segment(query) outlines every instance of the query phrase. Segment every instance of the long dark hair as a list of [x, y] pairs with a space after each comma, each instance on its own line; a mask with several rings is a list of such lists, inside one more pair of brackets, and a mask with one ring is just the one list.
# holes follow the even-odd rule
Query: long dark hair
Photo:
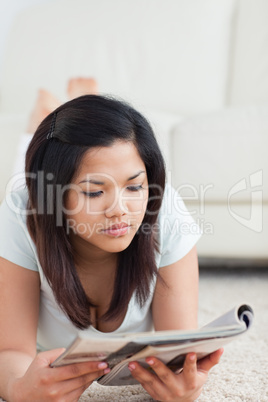
[[[65, 103], [44, 119], [34, 134], [26, 155], [26, 180], [29, 196], [29, 209], [37, 211], [27, 217], [28, 229], [36, 245], [39, 260], [46, 278], [51, 287], [58, 303], [76, 327], [84, 330], [91, 324], [90, 307], [95, 306], [84, 291], [75, 267], [72, 246], [66, 230], [66, 222], [62, 212], [62, 224], [59, 224], [56, 190], [59, 185], [63, 187], [70, 183], [77, 172], [83, 156], [91, 147], [110, 147], [116, 140], [130, 141], [135, 145], [145, 165], [149, 184], [149, 197], [146, 214], [141, 226], [128, 247], [119, 254], [118, 264], [112, 298], [109, 308], [102, 318], [106, 320], [114, 319], [124, 312], [134, 291], [138, 302], [142, 306], [148, 297], [152, 280], [158, 275], [155, 260], [157, 245], [156, 237], [153, 228], [157, 220], [165, 185], [165, 169], [162, 155], [150, 125], [146, 119], [131, 106], [119, 100], [108, 97], [93, 95], [85, 95]], [[63, 203], [67, 200], [64, 194]], [[145, 224], [147, 230], [142, 230]]]

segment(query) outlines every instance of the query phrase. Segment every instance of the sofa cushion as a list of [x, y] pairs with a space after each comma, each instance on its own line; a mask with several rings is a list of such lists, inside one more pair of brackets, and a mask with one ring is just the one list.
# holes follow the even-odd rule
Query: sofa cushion
[[[236, 204], [234, 209], [230, 212], [226, 205], [214, 203], [215, 204], [207, 204], [204, 212], [199, 211], [195, 213], [196, 206], [189, 204], [187, 206], [192, 213], [193, 217], [203, 231], [203, 235], [197, 244], [198, 256], [203, 257], [232, 258], [240, 258], [244, 259], [249, 258], [253, 260], [266, 260], [266, 267], [268, 256], [268, 226], [266, 223], [268, 220], [268, 204], [264, 204], [262, 210], [257, 203], [252, 205], [250, 210], [249, 205], [244, 203]], [[253, 212], [252, 216], [248, 215], [251, 210]]]
[[14, 173], [15, 165], [17, 162], [18, 149], [22, 130], [26, 127], [27, 121], [27, 116], [23, 114], [8, 114], [4, 115], [0, 115], [0, 132], [1, 136], [0, 159], [0, 203], [4, 197], [7, 186], [11, 178]]
[[268, 159], [267, 155], [268, 143], [268, 104], [259, 107], [231, 108], [217, 112], [204, 114], [185, 120], [175, 128], [172, 134], [172, 172], [171, 179], [175, 187], [179, 187], [183, 195], [196, 200], [198, 196], [202, 197], [202, 192], [205, 192], [205, 199], [209, 201], [226, 203], [231, 197], [234, 202], [250, 202], [252, 194], [256, 190], [262, 191], [264, 200], [268, 201], [268, 186], [263, 184], [267, 183], [268, 169]]
[[64, 101], [66, 96], [65, 92], [67, 79], [74, 76], [95, 76], [99, 82], [101, 91], [121, 96], [140, 107], [144, 106], [164, 111], [185, 113], [215, 109], [224, 106], [226, 99], [226, 89], [233, 16], [236, 0], [230, 0], [141, 0], [57, 0], [24, 10], [15, 22], [9, 41], [5, 58], [1, 85], [2, 97], [1, 111], [12, 112], [29, 111], [35, 99], [37, 88], [43, 87], [53, 92]]
[[165, 160], [167, 170], [168, 172], [172, 168], [171, 155], [171, 133], [176, 126], [185, 118], [181, 115], [173, 113], [162, 112], [151, 109], [143, 109], [142, 112], [149, 122], [155, 134], [158, 143], [162, 153]]

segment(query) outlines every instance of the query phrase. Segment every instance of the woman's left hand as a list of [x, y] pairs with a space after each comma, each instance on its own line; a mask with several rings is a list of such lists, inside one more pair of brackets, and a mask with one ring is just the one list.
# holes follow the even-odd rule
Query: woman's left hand
[[223, 352], [223, 349], [220, 349], [197, 362], [195, 353], [191, 353], [187, 354], [182, 371], [177, 374], [173, 372], [163, 363], [158, 359], [154, 357], [150, 357], [145, 360], [150, 365], [154, 372], [151, 372], [144, 368], [136, 362], [131, 362], [128, 366], [133, 376], [154, 399], [159, 401], [188, 402], [192, 402], [198, 398], [207, 379], [208, 373], [211, 368], [218, 363]]

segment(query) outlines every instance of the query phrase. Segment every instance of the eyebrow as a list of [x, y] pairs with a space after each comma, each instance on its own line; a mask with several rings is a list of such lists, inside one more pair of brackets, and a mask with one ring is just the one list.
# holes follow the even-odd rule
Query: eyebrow
[[140, 171], [136, 174], [128, 178], [127, 181], [130, 181], [136, 178], [143, 173], [146, 173], [144, 172], [146, 171], [142, 170]]
[[[102, 185], [106, 184], [102, 181], [101, 181], [94, 179], [85, 179], [87, 180], [82, 180], [79, 184], [87, 182], [87, 183], [91, 183], [97, 185]], [[146, 173], [144, 172], [146, 171], [142, 170], [138, 172], [134, 175], [128, 178], [127, 181], [129, 181], [133, 180], [139, 176], [143, 173]]]

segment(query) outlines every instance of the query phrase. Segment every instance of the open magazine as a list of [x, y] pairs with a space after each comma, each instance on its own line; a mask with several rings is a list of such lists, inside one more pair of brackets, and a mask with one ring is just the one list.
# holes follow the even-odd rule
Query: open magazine
[[111, 371], [97, 380], [99, 384], [113, 386], [136, 384], [137, 382], [132, 376], [128, 368], [129, 361], [137, 361], [143, 366], [151, 370], [151, 369], [144, 359], [149, 356], [155, 356], [166, 364], [171, 370], [176, 371], [182, 368], [186, 354], [192, 352], [196, 352], [198, 360], [222, 347], [249, 329], [253, 320], [253, 309], [248, 305], [239, 305], [198, 330], [192, 330], [188, 331], [182, 330], [118, 334], [110, 334], [106, 337], [89, 337], [81, 333], [66, 350], [66, 351], [53, 362], [51, 366], [56, 367], [64, 365], [86, 361], [106, 361]]

